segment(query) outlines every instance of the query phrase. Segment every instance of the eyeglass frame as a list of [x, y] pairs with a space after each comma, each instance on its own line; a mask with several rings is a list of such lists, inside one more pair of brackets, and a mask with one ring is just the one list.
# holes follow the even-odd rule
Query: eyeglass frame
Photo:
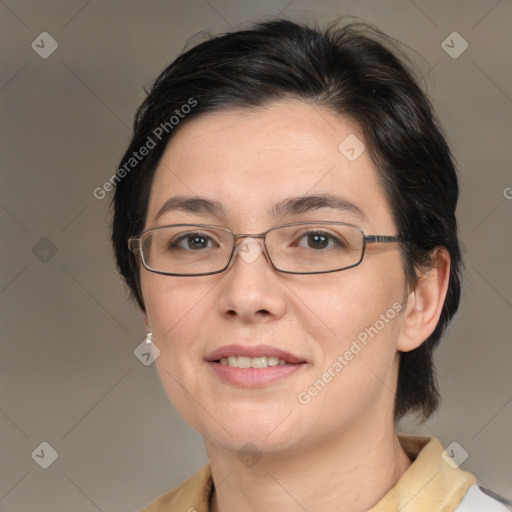
[[[240, 239], [249, 238], [262, 239], [264, 252], [268, 261], [274, 269], [282, 273], [302, 275], [311, 274], [320, 274], [336, 272], [350, 269], [360, 265], [364, 257], [367, 243], [402, 243], [407, 241], [398, 236], [378, 235], [367, 235], [362, 227], [350, 223], [334, 221], [311, 221], [309, 222], [296, 222], [273, 227], [264, 232], [256, 234], [237, 234], [232, 232], [229, 228], [213, 225], [188, 223], [182, 224], [173, 224], [161, 226], [153, 226], [142, 231], [139, 236], [128, 238], [128, 248], [132, 253], [139, 252], [142, 263], [145, 269], [151, 272], [162, 275], [182, 277], [192, 277], [218, 274], [227, 270], [234, 259], [233, 257], [237, 249], [237, 244]], [[268, 251], [266, 241], [266, 237], [269, 232], [282, 228], [289, 227], [299, 225], [340, 225], [349, 226], [358, 229], [362, 235], [363, 243], [359, 260], [355, 263], [349, 266], [330, 270], [301, 272], [282, 270], [275, 265]], [[218, 229], [230, 233], [233, 237], [233, 246], [227, 263], [222, 269], [210, 272], [189, 274], [164, 272], [152, 268], [145, 262], [144, 255], [142, 251], [141, 241], [143, 236], [150, 231], [172, 227], [181, 227], [186, 226]]]

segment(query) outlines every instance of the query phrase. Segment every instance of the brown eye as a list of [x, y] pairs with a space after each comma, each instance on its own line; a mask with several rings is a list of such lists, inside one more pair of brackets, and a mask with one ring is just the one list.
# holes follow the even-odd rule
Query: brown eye
[[325, 232], [307, 232], [300, 236], [296, 245], [300, 247], [305, 247], [316, 250], [339, 248], [343, 248], [346, 247], [345, 242], [341, 239], [329, 233]]
[[307, 235], [307, 240], [308, 246], [314, 249], [322, 249], [328, 246], [329, 242], [329, 240], [327, 236], [322, 234], [309, 234], [311, 235]]
[[208, 236], [201, 233], [188, 233], [183, 235], [172, 241], [169, 245], [171, 249], [175, 248], [179, 248], [189, 250], [198, 250], [205, 249], [211, 246], [211, 240]]

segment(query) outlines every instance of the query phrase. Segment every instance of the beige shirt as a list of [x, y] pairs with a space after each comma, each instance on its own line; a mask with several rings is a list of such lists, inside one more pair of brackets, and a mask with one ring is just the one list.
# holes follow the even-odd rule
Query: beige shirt
[[[454, 512], [468, 489], [477, 481], [473, 475], [458, 468], [454, 469], [442, 459], [443, 447], [437, 439], [402, 435], [398, 435], [401, 445], [413, 462], [397, 483], [369, 512]], [[209, 503], [213, 487], [210, 464], [206, 464], [195, 474], [179, 486], [163, 495], [140, 512], [209, 512]]]

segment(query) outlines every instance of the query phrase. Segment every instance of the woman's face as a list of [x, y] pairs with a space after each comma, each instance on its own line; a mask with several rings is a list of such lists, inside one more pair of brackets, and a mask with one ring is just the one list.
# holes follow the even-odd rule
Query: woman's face
[[[170, 399], [183, 418], [207, 440], [236, 451], [249, 442], [263, 452], [303, 449], [337, 433], [378, 429], [391, 420], [398, 365], [397, 348], [401, 318], [398, 312], [406, 289], [398, 244], [369, 244], [361, 265], [341, 272], [306, 275], [284, 274], [273, 269], [252, 238], [227, 270], [215, 275], [187, 277], [158, 275], [141, 268], [141, 281], [149, 328], [161, 353], [156, 362], [161, 381]], [[236, 109], [201, 116], [182, 126], [166, 148], [152, 183], [146, 227], [185, 223], [226, 226], [235, 233], [261, 233], [274, 226], [293, 222], [338, 221], [360, 225], [367, 234], [397, 235], [392, 216], [367, 151], [361, 153], [363, 136], [355, 125], [325, 109], [289, 99], [258, 110]], [[227, 345], [238, 345], [238, 355], [269, 356], [280, 351], [290, 354], [302, 363], [257, 370], [227, 367], [210, 360]], [[328, 194], [352, 204], [354, 208], [337, 208], [319, 205], [273, 216], [272, 208], [288, 200]], [[155, 218], [166, 201], [176, 197], [194, 199], [201, 198], [221, 204], [223, 211], [172, 209]]]

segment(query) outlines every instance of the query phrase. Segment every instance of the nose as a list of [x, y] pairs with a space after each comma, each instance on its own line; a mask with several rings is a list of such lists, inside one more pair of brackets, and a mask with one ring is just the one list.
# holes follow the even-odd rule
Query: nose
[[265, 253], [262, 240], [251, 237], [245, 237], [236, 247], [234, 258], [221, 283], [221, 291], [219, 299], [220, 314], [248, 323], [276, 320], [284, 315], [287, 304], [285, 294], [285, 289], [277, 272], [272, 266]]

